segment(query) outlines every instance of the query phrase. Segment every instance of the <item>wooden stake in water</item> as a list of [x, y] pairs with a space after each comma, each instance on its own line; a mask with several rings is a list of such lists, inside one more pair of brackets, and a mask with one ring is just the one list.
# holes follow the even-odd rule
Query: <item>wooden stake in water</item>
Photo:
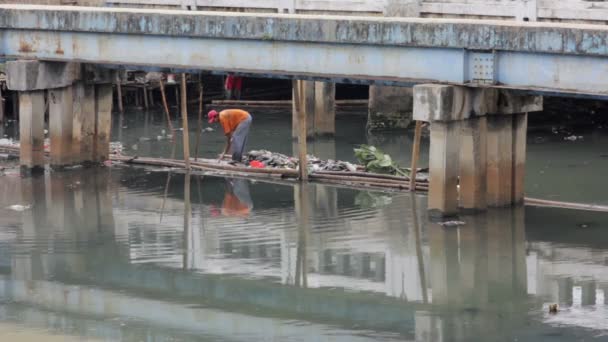
[[187, 92], [186, 75], [184, 72], [181, 76], [181, 110], [183, 125], [183, 144], [184, 158], [186, 165], [186, 169], [190, 171], [190, 162], [189, 139], [188, 123], [187, 104]]
[[174, 140], [174, 136], [173, 138], [174, 132], [173, 127], [171, 121], [170, 114], [168, 106], [167, 101], [164, 84], [161, 77], [159, 81], [160, 88], [163, 105], [164, 110], [166, 115], [167, 125], [169, 130], [169, 134], [173, 135], [172, 136], [172, 140]]
[[203, 85], [201, 80], [199, 78], [199, 103], [198, 118], [197, 133], [196, 137], [195, 154], [195, 161], [198, 160], [199, 145], [200, 141], [200, 137], [202, 133], [202, 127], [203, 103]]
[[298, 140], [299, 162], [299, 177], [301, 181], [308, 181], [307, 162], [307, 126], [305, 109], [302, 105], [303, 93], [303, 86], [301, 81], [295, 80], [293, 82], [293, 99], [297, 115], [298, 125]]
[[410, 186], [409, 184], [410, 191], [416, 191], [416, 184], [417, 164], [419, 157], [420, 147], [421, 133], [422, 125], [422, 121], [416, 121], [414, 140], [412, 152], [411, 168], [410, 177]]

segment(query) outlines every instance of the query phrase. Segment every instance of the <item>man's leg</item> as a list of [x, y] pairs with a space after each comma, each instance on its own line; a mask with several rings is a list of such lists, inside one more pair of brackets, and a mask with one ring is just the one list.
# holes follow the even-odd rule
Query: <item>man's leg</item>
[[251, 124], [251, 118], [249, 118], [241, 122], [237, 127], [232, 137], [232, 159], [238, 162], [242, 162], [242, 157]]

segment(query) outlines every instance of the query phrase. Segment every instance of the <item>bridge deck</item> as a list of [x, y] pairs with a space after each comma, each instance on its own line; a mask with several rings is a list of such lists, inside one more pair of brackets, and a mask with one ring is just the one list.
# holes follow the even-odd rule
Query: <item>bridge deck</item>
[[78, 61], [100, 64], [219, 71], [238, 71], [276, 77], [284, 76], [323, 79], [345, 82], [393, 84], [410, 84], [426, 82], [440, 82], [458, 84], [472, 84], [480, 78], [477, 68], [487, 68], [481, 77], [486, 84], [545, 92], [576, 93], [608, 98], [608, 27], [597, 25], [445, 19], [312, 16], [305, 15], [257, 14], [79, 7], [4, 5], [0, 7], [0, 31], [3, 38], [0, 53], [9, 58], [36, 58], [45, 60]]

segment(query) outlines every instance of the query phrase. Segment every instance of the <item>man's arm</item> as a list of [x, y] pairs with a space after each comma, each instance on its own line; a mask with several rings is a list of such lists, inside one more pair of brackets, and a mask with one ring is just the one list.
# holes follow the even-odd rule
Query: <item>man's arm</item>
[[230, 149], [231, 145], [231, 138], [232, 134], [231, 133], [227, 133], [229, 134], [226, 134], [227, 141], [226, 142], [225, 147], [222, 153], [219, 157], [218, 161], [223, 159], [224, 154], [227, 154]]

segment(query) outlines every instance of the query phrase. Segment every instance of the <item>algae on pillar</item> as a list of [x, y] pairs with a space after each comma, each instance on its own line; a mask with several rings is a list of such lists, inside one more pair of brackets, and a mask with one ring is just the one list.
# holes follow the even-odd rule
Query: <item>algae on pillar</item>
[[402, 87], [376, 86], [372, 84], [369, 89], [369, 99], [367, 129], [369, 131], [375, 131], [399, 129], [405, 129], [411, 124], [412, 120], [413, 102], [412, 97], [413, 92], [412, 88]]

